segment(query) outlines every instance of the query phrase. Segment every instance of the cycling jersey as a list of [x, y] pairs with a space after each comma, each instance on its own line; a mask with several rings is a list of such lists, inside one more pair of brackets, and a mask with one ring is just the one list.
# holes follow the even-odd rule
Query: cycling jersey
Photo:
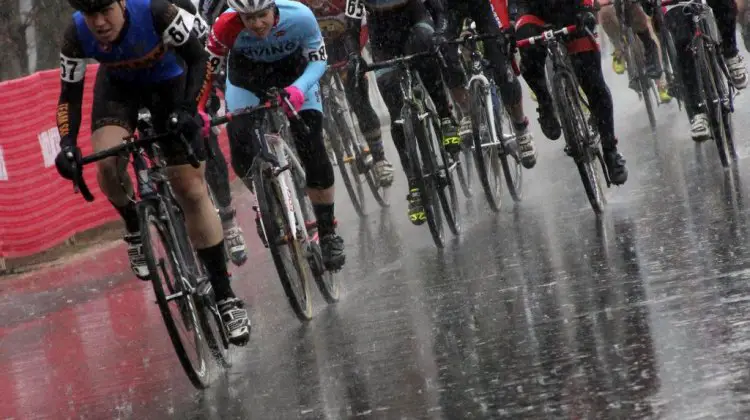
[[[278, 19], [271, 31], [265, 38], [261, 38], [246, 30], [238, 13], [230, 8], [219, 17], [213, 26], [206, 45], [209, 55], [209, 67], [214, 74], [218, 73], [226, 56], [230, 56], [227, 67], [227, 104], [230, 110], [245, 106], [250, 106], [257, 103], [257, 97], [263, 90], [273, 86], [281, 88], [292, 85], [306, 94], [306, 102], [302, 109], [321, 109], [318, 91], [318, 81], [325, 72], [327, 56], [324, 41], [315, 17], [310, 9], [302, 3], [289, 0], [277, 0]], [[246, 93], [237, 92], [237, 88], [247, 91]], [[242, 99], [234, 100], [240, 93]]]
[[[190, 35], [194, 22], [194, 16], [164, 0], [128, 0], [126, 7], [126, 21], [118, 41], [110, 45], [100, 44], [86, 25], [80, 12], [76, 12], [71, 23], [65, 32], [60, 58], [62, 84], [57, 113], [57, 120], [61, 138], [68, 136], [76, 140], [81, 120], [81, 108], [86, 62], [89, 58], [99, 61], [101, 65], [98, 73], [106, 73], [106, 78], [101, 78], [101, 83], [117, 84], [121, 91], [139, 91], [146, 87], [165, 84], [180, 77], [185, 79], [181, 89], [171, 91], [171, 104], [187, 107], [194, 106], [205, 77], [205, 55], [198, 39]], [[94, 104], [95, 111], [100, 111], [101, 121], [92, 121], [92, 130], [115, 120], [117, 124], [129, 129], [133, 129], [129, 116], [124, 122], [125, 110], [114, 110], [113, 99], [99, 95], [102, 102]], [[103, 93], [103, 86], [96, 85], [95, 92], [99, 89]], [[128, 109], [128, 116], [136, 112]]]

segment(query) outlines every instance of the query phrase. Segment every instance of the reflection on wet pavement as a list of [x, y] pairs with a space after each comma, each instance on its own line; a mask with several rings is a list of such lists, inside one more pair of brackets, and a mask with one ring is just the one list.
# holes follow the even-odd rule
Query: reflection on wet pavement
[[[714, 144], [695, 145], [689, 140], [686, 119], [673, 105], [659, 108], [659, 135], [653, 139], [646, 126], [643, 107], [620, 79], [612, 79], [622, 149], [631, 168], [628, 185], [608, 191], [608, 211], [597, 221], [587, 202], [572, 161], [563, 155], [561, 142], [547, 142], [537, 130], [539, 165], [525, 177], [526, 200], [514, 209], [508, 198], [500, 215], [490, 213], [475, 182], [475, 198], [468, 206], [466, 232], [442, 251], [435, 250], [426, 228], [413, 227], [406, 218], [404, 179], [391, 192], [393, 207], [382, 211], [369, 202], [369, 217], [360, 220], [351, 208], [343, 187], [338, 193], [337, 211], [348, 252], [341, 303], [328, 307], [317, 297], [314, 321], [302, 326], [292, 315], [266, 250], [261, 247], [249, 213], [241, 219], [251, 251], [250, 262], [234, 272], [235, 289], [250, 303], [254, 329], [250, 346], [232, 350], [233, 367], [224, 373], [214, 368], [214, 384], [205, 391], [194, 390], [185, 376], [172, 349], [148, 284], [130, 276], [121, 245], [67, 266], [0, 283], [0, 373], [0, 418], [37, 418], [338, 419], [347, 418], [670, 419], [750, 419], [750, 308], [750, 255], [748, 249], [748, 177], [745, 158], [732, 171], [721, 170]], [[741, 156], [747, 156], [742, 119], [746, 101], [740, 96], [735, 124]], [[238, 209], [250, 207], [250, 196], [244, 192], [235, 199]]]

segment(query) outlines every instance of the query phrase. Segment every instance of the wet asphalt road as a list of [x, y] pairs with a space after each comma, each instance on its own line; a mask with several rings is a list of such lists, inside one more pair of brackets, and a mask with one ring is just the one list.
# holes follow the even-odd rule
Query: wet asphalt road
[[[490, 213], [475, 182], [475, 198], [466, 204], [466, 232], [441, 252], [436, 250], [426, 227], [413, 227], [405, 216], [405, 179], [398, 175], [390, 210], [380, 211], [371, 199], [369, 216], [361, 221], [353, 211], [343, 186], [338, 192], [337, 212], [349, 259], [340, 277], [343, 287], [341, 302], [329, 308], [316, 296], [315, 319], [304, 326], [292, 316], [268, 253], [261, 247], [248, 211], [240, 213], [251, 253], [248, 264], [234, 269], [235, 289], [250, 304], [254, 328], [250, 346], [233, 351], [234, 368], [217, 376], [208, 391], [196, 391], [189, 383], [174, 354], [148, 283], [135, 280], [127, 269], [124, 248], [119, 245], [82, 257], [66, 266], [0, 282], [0, 418], [265, 419], [419, 418], [436, 419], [502, 418], [515, 419], [741, 419], [750, 418], [750, 252], [747, 246], [750, 191], [746, 142], [747, 92], [738, 98], [734, 124], [741, 159], [735, 171], [722, 171], [713, 143], [695, 146], [688, 137], [686, 116], [673, 104], [658, 108], [659, 134], [651, 137], [644, 108], [626, 88], [626, 80], [611, 73], [608, 59], [604, 68], [615, 97], [617, 128], [630, 170], [628, 185], [608, 191], [608, 210], [598, 222], [587, 201], [572, 160], [563, 155], [561, 142], [549, 142], [536, 130], [540, 153], [537, 168], [525, 174], [525, 201], [514, 208], [508, 197], [500, 214]], [[250, 195], [244, 191], [234, 199], [238, 208], [249, 209]]]

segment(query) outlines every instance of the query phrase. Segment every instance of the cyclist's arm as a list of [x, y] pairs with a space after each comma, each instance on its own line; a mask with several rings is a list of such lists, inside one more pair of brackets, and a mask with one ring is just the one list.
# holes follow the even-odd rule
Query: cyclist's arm
[[307, 65], [301, 75], [291, 84], [305, 93], [316, 84], [326, 71], [327, 63], [327, 55], [323, 38], [321, 33], [320, 28], [314, 15], [310, 9], [306, 8], [300, 10], [301, 15], [298, 24], [300, 27], [302, 39], [301, 45], [303, 54], [307, 61]]
[[510, 28], [510, 19], [508, 10], [508, 2], [513, 0], [489, 0], [493, 15], [500, 28], [505, 29]]
[[217, 18], [208, 35], [205, 48], [208, 53], [208, 62], [209, 74], [205, 80], [201, 91], [202, 93], [198, 105], [198, 110], [204, 110], [211, 93], [213, 81], [224, 67], [225, 59], [239, 34], [245, 27], [236, 12], [225, 12]]
[[434, 20], [435, 32], [443, 34], [447, 32], [448, 24], [448, 19], [447, 10], [444, 3], [445, 0], [425, 0], [425, 4], [429, 9]]
[[82, 105], [86, 64], [85, 55], [78, 39], [75, 23], [71, 23], [65, 32], [60, 55], [61, 77], [61, 88], [56, 115], [56, 121], [61, 141], [69, 141], [76, 142], [82, 118]]
[[359, 55], [360, 51], [360, 44], [361, 30], [364, 14], [364, 10], [361, 6], [361, 2], [357, 0], [347, 0], [345, 15], [346, 15], [346, 28], [344, 36], [344, 44], [347, 55], [355, 54]]
[[176, 53], [184, 60], [186, 67], [186, 85], [182, 97], [177, 99], [179, 106], [188, 109], [195, 109], [196, 104], [207, 76], [207, 58], [201, 43], [193, 31], [194, 16], [170, 3], [166, 0], [152, 0], [152, 13], [156, 31], [162, 34], [162, 39], [165, 45], [173, 47]]

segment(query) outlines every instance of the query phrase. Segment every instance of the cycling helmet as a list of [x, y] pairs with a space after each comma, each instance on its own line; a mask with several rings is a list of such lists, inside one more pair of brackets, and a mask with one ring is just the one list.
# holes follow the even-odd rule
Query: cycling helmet
[[253, 13], [265, 10], [270, 8], [275, 5], [275, 0], [226, 0], [229, 7], [237, 11], [237, 12], [246, 14]]
[[111, 4], [116, 2], [118, 0], [68, 0], [71, 7], [75, 10], [80, 11], [84, 13], [94, 13], [98, 12], [102, 10]]

